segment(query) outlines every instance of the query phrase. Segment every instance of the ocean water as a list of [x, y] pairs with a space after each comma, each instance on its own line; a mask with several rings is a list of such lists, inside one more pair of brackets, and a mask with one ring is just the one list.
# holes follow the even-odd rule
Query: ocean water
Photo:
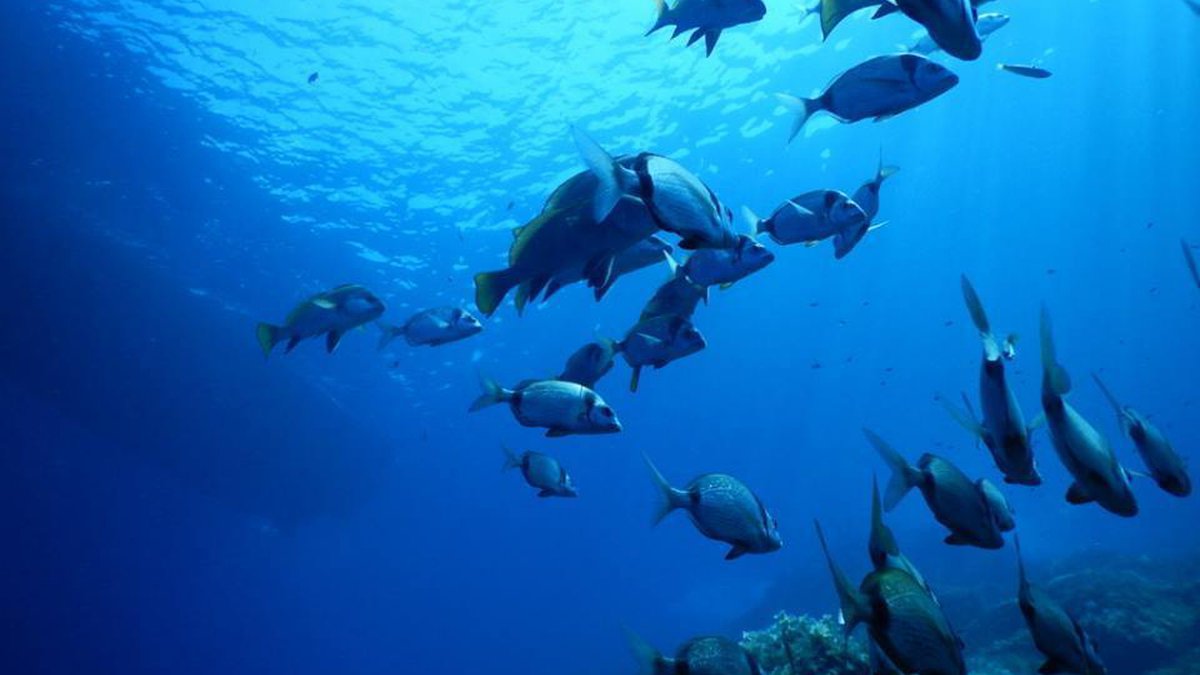
[[[763, 21], [727, 30], [712, 56], [655, 32], [652, 2], [161, 0], [11, 1], [0, 15], [5, 74], [0, 109], [0, 204], [4, 204], [0, 349], [1, 670], [13, 673], [635, 673], [622, 630], [626, 626], [667, 652], [688, 637], [766, 628], [775, 612], [834, 614], [838, 605], [811, 524], [820, 518], [838, 560], [857, 579], [870, 565], [865, 555], [871, 479], [888, 473], [859, 430], [869, 425], [912, 459], [927, 451], [948, 456], [973, 477], [1000, 478], [990, 459], [934, 400], [977, 390], [979, 341], [959, 297], [959, 274], [970, 274], [998, 331], [1021, 336], [1009, 373], [1027, 418], [1039, 411], [1038, 312], [1043, 303], [1053, 312], [1060, 358], [1076, 379], [1071, 401], [1109, 437], [1124, 465], [1143, 468], [1088, 372], [1100, 372], [1122, 400], [1150, 414], [1184, 456], [1194, 455], [1200, 429], [1196, 391], [1200, 297], [1180, 254], [1180, 238], [1200, 242], [1193, 205], [1200, 143], [1200, 18], [1181, 1], [1005, 0], [986, 6], [1013, 16], [973, 64], [938, 56], [962, 82], [935, 102], [882, 123], [813, 123], [788, 146], [789, 116], [774, 94], [810, 95], [851, 65], [914, 40], [914, 23], [852, 16], [823, 44], [818, 24], [789, 1], [770, 1]], [[601, 304], [577, 286], [520, 315], [506, 302], [477, 337], [439, 348], [377, 347], [375, 332], [350, 332], [332, 357], [315, 340], [264, 361], [253, 334], [257, 321], [278, 321], [302, 298], [346, 282], [366, 284], [387, 303], [390, 322], [433, 305], [472, 307], [474, 273], [502, 267], [513, 229], [535, 215], [554, 186], [583, 167], [567, 129], [577, 124], [614, 153], [660, 152], [692, 169], [732, 208], [767, 213], [784, 198], [819, 187], [852, 191], [873, 174], [880, 156], [902, 170], [883, 185], [881, 227], [840, 262], [829, 245], [774, 247], [776, 263], [700, 306], [695, 319], [708, 349], [645, 376], [633, 395], [622, 363], [597, 388], [625, 422], [622, 434], [546, 439], [499, 407], [468, 415], [481, 371], [506, 383], [556, 374], [573, 349], [597, 336], [622, 336], [668, 270], [660, 265], [620, 280]], [[1141, 513], [1131, 520], [1063, 501], [1069, 481], [1043, 429], [1033, 436], [1044, 486], [1006, 486], [1034, 579], [1088, 572], [1110, 558], [1193, 562], [1200, 554], [1197, 499], [1175, 499], [1135, 477]], [[969, 632], [968, 662], [992, 632], [978, 618], [1016, 593], [1014, 550], [951, 547], [919, 498], [911, 495], [887, 518], [904, 550], [933, 584], [979, 602], [946, 602], [951, 622]], [[730, 472], [749, 484], [779, 520], [783, 549], [729, 562], [678, 513], [652, 529], [655, 496], [642, 453], [677, 484], [706, 471]], [[573, 474], [581, 498], [542, 501], [502, 466], [501, 445], [555, 454]], [[1145, 653], [1099, 644], [1113, 674], [1151, 672]], [[1055, 76], [1037, 81], [997, 71], [997, 63], [1039, 63]]]

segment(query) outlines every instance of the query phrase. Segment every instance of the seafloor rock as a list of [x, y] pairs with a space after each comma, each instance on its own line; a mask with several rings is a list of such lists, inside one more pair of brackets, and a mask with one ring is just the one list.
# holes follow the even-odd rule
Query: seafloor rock
[[830, 616], [815, 620], [806, 616], [796, 616], [781, 612], [775, 616], [774, 624], [763, 630], [743, 633], [742, 646], [754, 656], [765, 673], [776, 675], [861, 675], [869, 670], [864, 643], [858, 639], [845, 639], [841, 626]]

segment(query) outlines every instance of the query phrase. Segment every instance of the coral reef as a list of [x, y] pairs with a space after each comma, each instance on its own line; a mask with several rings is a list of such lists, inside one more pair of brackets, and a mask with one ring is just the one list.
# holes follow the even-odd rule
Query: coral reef
[[818, 619], [781, 612], [775, 616], [773, 625], [763, 630], [744, 633], [741, 645], [755, 657], [764, 672], [773, 675], [860, 675], [869, 671], [866, 649], [861, 639], [845, 639], [841, 627], [833, 617], [827, 616]]

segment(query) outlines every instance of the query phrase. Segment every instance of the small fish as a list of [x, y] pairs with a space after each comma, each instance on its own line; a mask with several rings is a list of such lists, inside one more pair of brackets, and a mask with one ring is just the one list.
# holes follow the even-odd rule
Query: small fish
[[882, 121], [935, 99], [956, 86], [960, 78], [947, 68], [920, 55], [906, 54], [875, 57], [853, 67], [839, 75], [820, 96], [809, 100], [780, 94], [780, 100], [796, 114], [788, 140], [794, 139], [809, 119], [818, 112], [827, 112], [843, 123], [852, 123], [871, 118]]
[[421, 311], [413, 315], [401, 326], [379, 324], [381, 335], [377, 348], [382, 350], [394, 339], [403, 336], [410, 346], [440, 346], [468, 338], [481, 332], [484, 328], [478, 319], [463, 309], [452, 307], [441, 307]]
[[815, 190], [797, 196], [783, 203], [766, 219], [760, 218], [748, 208], [743, 209], [745, 218], [753, 225], [756, 234], [766, 234], [779, 245], [800, 244], [812, 246], [830, 237], [835, 238], [835, 257], [840, 258], [850, 251], [854, 245], [848, 240], [855, 232], [869, 227], [869, 221], [862, 208], [842, 192], [835, 190]]
[[1035, 66], [1029, 65], [1007, 64], [998, 64], [997, 69], [1030, 78], [1037, 79], [1045, 79], [1050, 77], [1054, 74], [1045, 69]]
[[773, 253], [750, 237], [745, 235], [740, 235], [738, 245], [731, 249], [707, 249], [696, 251], [688, 258], [683, 267], [685, 275], [698, 285], [706, 287], [717, 285], [724, 289], [773, 263], [776, 258]]
[[1200, 268], [1198, 268], [1196, 259], [1192, 251], [1192, 246], [1185, 240], [1181, 240], [1181, 245], [1184, 258], [1193, 280], [1197, 287], [1200, 288]]
[[505, 457], [503, 470], [520, 469], [527, 484], [539, 490], [537, 497], [577, 497], [578, 494], [568, 473], [556, 459], [545, 454], [529, 451], [518, 455], [506, 447], [502, 447]]
[[967, 672], [962, 653], [963, 645], [947, 619], [939, 603], [927, 590], [925, 584], [903, 569], [887, 566], [868, 573], [857, 590], [832, 558], [821, 526], [818, 521], [815, 526], [839, 599], [846, 635], [850, 634], [859, 624], [866, 624], [871, 639], [899, 672], [929, 675], [963, 675]]
[[982, 53], [982, 39], [978, 30], [976, 21], [977, 11], [970, 0], [894, 0], [895, 6], [908, 17], [925, 27], [929, 35], [944, 52], [961, 60], [972, 61], [978, 59]]
[[1106, 675], [1106, 667], [1100, 659], [1088, 634], [1074, 617], [1049, 595], [1028, 581], [1018, 537], [1014, 539], [1018, 559], [1019, 575], [1018, 603], [1036, 648], [1047, 658], [1046, 662], [1038, 669], [1037, 673], [1076, 673], [1088, 675]]
[[706, 43], [706, 57], [711, 55], [724, 29], [761, 20], [765, 16], [766, 8], [761, 0], [677, 0], [674, 7], [668, 7], [666, 0], [655, 0], [657, 11], [657, 21], [645, 35], [648, 36], [666, 26], [675, 26], [672, 39], [689, 30], [694, 30], [687, 43], [689, 47], [703, 37]]
[[382, 301], [365, 288], [359, 285], [347, 284], [313, 296], [296, 307], [286, 318], [282, 326], [263, 323], [257, 325], [256, 335], [264, 356], [268, 356], [274, 347], [281, 342], [286, 341], [285, 353], [291, 352], [300, 341], [325, 334], [327, 352], [332, 353], [336, 348], [342, 336], [350, 330], [374, 321], [383, 314], [385, 307]]
[[1133, 442], [1138, 453], [1154, 481], [1163, 491], [1178, 497], [1185, 497], [1191, 494], [1192, 487], [1185, 462], [1175, 451], [1171, 443], [1162, 432], [1143, 415], [1132, 408], [1122, 405], [1115, 397], [1097, 374], [1093, 373], [1093, 379], [1116, 413], [1121, 429]]
[[483, 394], [468, 408], [471, 413], [495, 404], [508, 403], [515, 418], [521, 426], [545, 428], [547, 437], [558, 437], [574, 434], [607, 434], [622, 431], [622, 426], [615, 412], [596, 392], [579, 384], [554, 380], [539, 380], [524, 382], [511, 390], [502, 387], [494, 381], [484, 378], [482, 382]]
[[674, 160], [649, 153], [639, 154], [629, 166], [612, 158], [603, 148], [579, 129], [574, 129], [576, 146], [598, 182], [593, 198], [594, 218], [601, 221], [621, 199], [632, 199], [642, 203], [660, 230], [672, 232], [681, 237], [680, 247], [687, 250], [706, 248], [731, 248], [737, 245], [738, 237], [729, 227], [733, 214], [700, 179]]
[[1005, 361], [1015, 358], [1016, 335], [1009, 335], [1002, 344], [994, 335], [981, 301], [969, 279], [964, 274], [960, 279], [961, 290], [970, 315], [982, 341], [983, 353], [981, 361], [979, 390], [984, 415], [982, 421], [976, 418], [973, 408], [964, 393], [965, 410], [959, 410], [939, 396], [939, 400], [954, 420], [984, 443], [991, 454], [998, 469], [1004, 474], [1006, 483], [1033, 486], [1040, 485], [1042, 480], [1034, 458], [1031, 440], [1033, 428], [1027, 425], [1015, 395], [1007, 379]]
[[316, 83], [319, 78], [319, 72], [314, 72], [309, 75], [307, 79], [307, 83], [311, 85]]
[[685, 673], [691, 675], [764, 675], [752, 655], [736, 643], [726, 638], [717, 636], [692, 638], [679, 647], [673, 658], [662, 655], [659, 651], [631, 632], [626, 631], [631, 648], [638, 663], [640, 675], [679, 675]]
[[506, 209], [506, 211], [512, 211], [514, 207], [515, 203], [515, 202], [510, 200], [507, 204]]
[[568, 359], [564, 369], [557, 379], [561, 381], [572, 382], [594, 389], [596, 383], [606, 375], [614, 366], [616, 356], [618, 352], [618, 345], [614, 341], [606, 339], [600, 339], [585, 345], [572, 354]]
[[671, 363], [696, 353], [706, 348], [706, 340], [690, 321], [679, 316], [663, 315], [637, 322], [617, 348], [633, 371], [629, 390], [636, 393], [643, 368], [648, 365], [660, 369]]
[[655, 526], [674, 510], [685, 510], [699, 532], [709, 539], [729, 544], [731, 548], [725, 556], [725, 560], [733, 560], [747, 553], [764, 554], [779, 550], [782, 545], [776, 522], [758, 497], [740, 480], [725, 474], [704, 474], [693, 480], [682, 490], [671, 486], [648, 458], [644, 457], [652, 478], [662, 497], [662, 503], [653, 520]]
[[886, 491], [884, 506], [890, 512], [913, 487], [919, 488], [934, 518], [951, 532], [944, 541], [951, 545], [970, 545], [987, 549], [1003, 548], [1004, 541], [987, 497], [977, 483], [973, 482], [956, 466], [944, 458], [928, 453], [921, 457], [916, 466], [910, 466], [904, 458], [881, 438], [870, 430], [863, 430], [868, 439], [893, 472]]
[[1107, 510], [1117, 515], [1128, 517], [1136, 516], [1139, 509], [1130, 485], [1130, 476], [1117, 459], [1108, 441], [1064, 399], [1072, 387], [1069, 373], [1058, 363], [1049, 310], [1043, 307], [1041, 315], [1041, 351], [1043, 368], [1042, 405], [1047, 426], [1059, 459], [1075, 479], [1065, 497], [1070, 504], [1082, 504], [1094, 501]]
[[[1010, 20], [1010, 16], [1000, 13], [987, 13], [979, 15], [976, 26], [982, 41], [986, 42], [991, 35], [1008, 24]], [[941, 50], [940, 46], [930, 36], [926, 35], [906, 50], [907, 51], [928, 56]]]

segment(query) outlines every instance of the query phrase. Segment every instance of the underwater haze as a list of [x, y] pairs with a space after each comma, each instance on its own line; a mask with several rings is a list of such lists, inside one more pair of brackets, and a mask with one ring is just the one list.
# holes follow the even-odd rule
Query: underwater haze
[[[893, 471], [862, 434], [870, 427], [912, 463], [932, 452], [1001, 487], [1011, 506], [1029, 576], [1076, 616], [1113, 675], [1194, 673], [1200, 659], [1200, 501], [1160, 489], [1153, 472], [1091, 374], [1167, 436], [1185, 465], [1200, 445], [1200, 276], [1187, 265], [1200, 231], [1193, 207], [1200, 142], [1200, 6], [1193, 0], [1000, 0], [977, 9], [1012, 16], [971, 62], [938, 51], [928, 58], [956, 73], [958, 85], [914, 108], [851, 124], [816, 114], [789, 144], [795, 111], [778, 94], [812, 98], [854, 65], [908, 48], [926, 33], [911, 17], [852, 13], [824, 40], [820, 18], [792, 0], [765, 0], [766, 16], [725, 27], [712, 50], [656, 30], [653, 1], [51, 0], [9, 3], [0, 14], [0, 54], [6, 67], [0, 109], [0, 274], [8, 295], [0, 307], [0, 538], [0, 670], [7, 673], [638, 673], [630, 632], [670, 656], [691, 637], [776, 631], [743, 644], [763, 674], [848, 673], [792, 653], [776, 666], [779, 611], [812, 621], [839, 614], [839, 600], [812, 524], [819, 519], [833, 557], [855, 582], [868, 573], [872, 477], [886, 490]], [[827, 240], [786, 245], [756, 232], [775, 261], [727, 288], [713, 287], [688, 319], [703, 335], [704, 349], [646, 367], [631, 392], [631, 336], [662, 346], [638, 320], [647, 299], [679, 273], [663, 261], [620, 277], [599, 303], [582, 282], [516, 311], [510, 294], [490, 316], [477, 305], [476, 275], [506, 268], [516, 229], [539, 216], [557, 188], [578, 173], [600, 186], [577, 218], [598, 228], [591, 207], [612, 177], [681, 263], [689, 257], [676, 226], [695, 226], [702, 205], [722, 234], [753, 235], [743, 207], [765, 217], [818, 189], [855, 193], [883, 164], [900, 169], [883, 182], [875, 227], [843, 258]], [[915, 490], [884, 515], [899, 545], [940, 599], [971, 673], [1031, 673], [1046, 661], [1021, 620], [1014, 534], [997, 550], [943, 543], [948, 534]], [[979, 409], [981, 342], [959, 287], [969, 276], [998, 340], [1014, 335], [1016, 357], [1002, 362], [1031, 434], [1041, 485], [1007, 484], [987, 448], [943, 409], [965, 393]], [[1051, 315], [1058, 361], [1074, 381], [1066, 400], [1105, 437], [1138, 503], [1134, 518], [1064, 498], [1072, 484], [1096, 477], [1060, 462], [1053, 403], [1044, 426], [1039, 312]], [[331, 308], [342, 284], [359, 284], [387, 305], [381, 321], [401, 327], [420, 310], [457, 307], [480, 318], [482, 332], [416, 345], [415, 329], [381, 347], [373, 317], [338, 328], [330, 351], [324, 327], [273, 349], [254, 340], [258, 323], [283, 325], [292, 308]], [[620, 417], [620, 433], [554, 435], [520, 424], [539, 399], [521, 385], [555, 379], [576, 348], [602, 337], [622, 341], [615, 368], [591, 388]], [[730, 474], [749, 487], [755, 527], [777, 520], [780, 548], [724, 559], [745, 541], [704, 537], [699, 490], [655, 526], [660, 498], [644, 456], [680, 491], [702, 473]], [[577, 498], [539, 498], [502, 450], [550, 455], [569, 473]], [[682, 184], [651, 161], [630, 185], [588, 163], [587, 138], [617, 157], [652, 152], [687, 170]], [[524, 395], [468, 413], [488, 377]], [[717, 12], [715, 4], [681, 0], [667, 11]], [[558, 254], [586, 249], [582, 227]], [[840, 647], [834, 618], [821, 638]], [[688, 216], [662, 206], [678, 196]]]

